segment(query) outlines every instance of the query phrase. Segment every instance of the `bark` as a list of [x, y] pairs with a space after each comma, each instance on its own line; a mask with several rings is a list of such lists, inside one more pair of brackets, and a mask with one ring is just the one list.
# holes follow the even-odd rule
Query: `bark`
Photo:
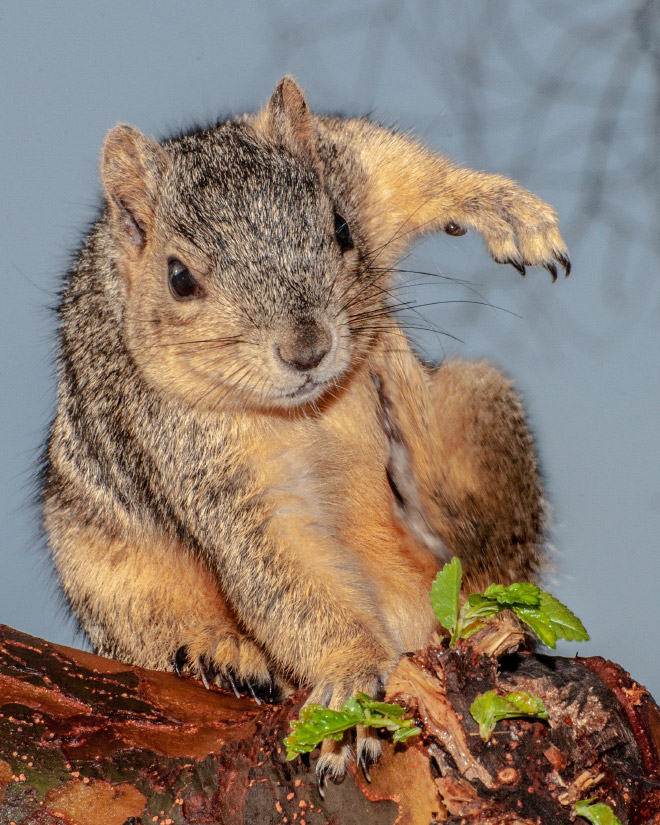
[[[145, 670], [39, 640], [0, 625], [0, 825], [119, 825], [196, 823], [314, 825], [382, 825], [419, 825], [436, 822], [523, 825], [574, 822], [573, 801], [591, 797], [610, 804], [623, 824], [660, 823], [660, 711], [650, 695], [617, 666], [599, 658], [565, 659], [525, 653], [493, 657], [516, 643], [509, 632], [489, 631], [471, 645], [446, 650], [446, 643], [404, 658], [388, 682], [388, 699], [404, 703], [417, 717], [424, 735], [396, 747], [384, 739], [384, 757], [371, 771], [371, 784], [355, 770], [342, 785], [327, 787], [325, 799], [319, 797], [313, 769], [298, 759], [287, 763], [281, 741], [305, 697], [300, 694], [277, 706], [258, 705], [172, 674]], [[541, 697], [551, 717], [547, 722], [516, 719], [499, 722], [489, 742], [483, 742], [468, 709], [476, 696], [492, 688], [501, 693], [524, 689]]]

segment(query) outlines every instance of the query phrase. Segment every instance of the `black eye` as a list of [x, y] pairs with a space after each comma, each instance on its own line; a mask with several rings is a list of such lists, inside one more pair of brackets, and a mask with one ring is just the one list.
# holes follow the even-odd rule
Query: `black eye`
[[338, 241], [342, 251], [353, 248], [353, 241], [348, 224], [342, 216], [335, 212], [334, 218], [335, 224], [335, 235]]
[[184, 264], [177, 259], [169, 259], [168, 266], [168, 277], [170, 289], [173, 296], [178, 299], [186, 299], [200, 297], [202, 296], [202, 290], [200, 285]]

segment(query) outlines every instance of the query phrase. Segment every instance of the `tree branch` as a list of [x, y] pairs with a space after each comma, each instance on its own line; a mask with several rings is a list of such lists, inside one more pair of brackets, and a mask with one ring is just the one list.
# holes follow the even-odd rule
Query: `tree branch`
[[[46, 642], [0, 625], [0, 822], [30, 825], [117, 825], [197, 823], [315, 825], [330, 823], [370, 825], [438, 822], [487, 824], [570, 823], [574, 819], [573, 802], [593, 796], [611, 806], [623, 824], [660, 823], [660, 711], [650, 695], [617, 666], [600, 659], [564, 659], [532, 654], [505, 655], [499, 661], [480, 650], [506, 647], [497, 628], [475, 643], [447, 650], [446, 643], [403, 659], [388, 682], [387, 701], [401, 701], [415, 714], [424, 734], [401, 747], [384, 740], [384, 757], [371, 771], [371, 784], [354, 771], [343, 785], [327, 787], [325, 801], [318, 795], [314, 771], [299, 759], [286, 763], [282, 740], [305, 697], [301, 693], [279, 706], [258, 705], [170, 673], [149, 671]], [[515, 719], [499, 722], [489, 741], [483, 742], [468, 709], [477, 695], [493, 689], [502, 694], [523, 689], [541, 697], [549, 714], [549, 721]]]

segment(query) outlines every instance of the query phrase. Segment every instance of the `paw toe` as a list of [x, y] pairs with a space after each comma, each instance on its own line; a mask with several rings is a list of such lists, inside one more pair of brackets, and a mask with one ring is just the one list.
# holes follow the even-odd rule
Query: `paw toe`
[[526, 268], [524, 264], [518, 258], [508, 259], [507, 263], [509, 263], [520, 273], [523, 278], [526, 274]]
[[557, 280], [557, 270], [556, 266], [554, 262], [544, 262], [544, 266], [548, 271], [551, 275], [553, 283]]
[[565, 277], [568, 277], [571, 271], [571, 262], [566, 251], [556, 249], [552, 251], [554, 257], [563, 268], [565, 272]]
[[382, 753], [382, 747], [376, 732], [372, 729], [362, 727], [358, 725], [356, 736], [356, 745], [357, 763], [360, 767], [367, 782], [371, 782], [370, 767], [377, 763]]
[[322, 743], [321, 752], [316, 765], [316, 773], [319, 792], [323, 799], [325, 795], [325, 788], [329, 782], [336, 784], [341, 784], [345, 778], [350, 760], [353, 752], [351, 746], [347, 744], [345, 736], [341, 741], [327, 739]]

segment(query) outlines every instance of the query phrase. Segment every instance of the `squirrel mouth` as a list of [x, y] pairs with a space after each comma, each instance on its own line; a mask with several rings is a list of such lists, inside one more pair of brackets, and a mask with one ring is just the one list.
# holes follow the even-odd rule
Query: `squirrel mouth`
[[290, 399], [299, 398], [315, 394], [316, 392], [325, 382], [315, 380], [308, 376], [305, 381], [297, 388], [290, 392], [285, 394], [285, 397]]

